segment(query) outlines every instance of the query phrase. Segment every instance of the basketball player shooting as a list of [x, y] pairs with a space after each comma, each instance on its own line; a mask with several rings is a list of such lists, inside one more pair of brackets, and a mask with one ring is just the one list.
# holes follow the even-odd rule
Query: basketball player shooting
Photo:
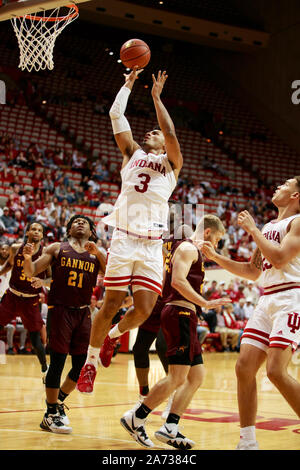
[[153, 76], [152, 96], [158, 122], [160, 128], [147, 132], [141, 147], [133, 138], [130, 126], [125, 114], [128, 99], [138, 75], [142, 72], [135, 67], [130, 74], [125, 75], [125, 83], [118, 93], [109, 113], [116, 142], [123, 156], [121, 174], [122, 184], [121, 191], [112, 213], [102, 220], [114, 228], [104, 281], [106, 290], [103, 304], [93, 322], [87, 359], [77, 384], [77, 389], [83, 393], [92, 393], [99, 359], [100, 349], [111, 326], [111, 320], [119, 309], [126, 295], [127, 289], [131, 283], [135, 307], [114, 327], [105, 343], [106, 348], [112, 348], [116, 338], [125, 332], [142, 324], [151, 313], [158, 297], [161, 293], [163, 272], [162, 233], [167, 230], [168, 201], [176, 185], [178, 176], [182, 166], [183, 160], [173, 122], [160, 97], [167, 78], [166, 72], [159, 71], [157, 77]]
[[217, 254], [209, 243], [205, 243], [202, 248], [204, 254], [225, 269], [238, 276], [253, 280], [258, 279], [262, 273], [261, 282], [265, 292], [260, 298], [254, 313], [249, 320], [242, 336], [240, 354], [236, 366], [237, 386], [240, 420], [240, 441], [236, 449], [245, 450], [258, 450], [255, 428], [257, 409], [256, 375], [262, 364], [266, 361], [267, 376], [276, 387], [298, 416], [300, 417], [300, 385], [288, 372], [288, 366], [292, 356], [300, 341], [300, 203], [300, 176], [296, 176], [279, 185], [271, 200], [278, 210], [278, 217], [264, 226], [261, 232], [256, 226], [253, 217], [246, 211], [241, 212], [238, 217], [238, 223], [248, 234], [252, 236], [257, 246], [250, 262], [246, 263], [237, 262]]

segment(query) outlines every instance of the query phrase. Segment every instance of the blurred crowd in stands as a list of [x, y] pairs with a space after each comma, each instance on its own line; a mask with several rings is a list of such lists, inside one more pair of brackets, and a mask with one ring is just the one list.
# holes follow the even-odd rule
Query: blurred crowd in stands
[[[77, 206], [94, 208], [95, 212], [101, 203], [105, 209], [101, 215], [112, 210], [110, 195], [107, 189], [101, 190], [101, 183], [106, 182], [120, 184], [119, 167], [112, 173], [107, 162], [100, 158], [90, 159], [76, 149], [68, 159], [62, 149], [48, 148], [38, 143], [32, 143], [24, 151], [15, 135], [0, 132], [0, 177], [1, 187], [9, 187], [11, 191], [4, 207], [0, 208], [0, 242], [23, 237], [25, 224], [34, 218], [41, 221], [48, 228], [46, 242], [60, 240], [64, 237], [68, 218], [77, 210]], [[171, 198], [172, 206], [182, 206], [187, 203], [191, 208], [191, 223], [195, 226], [197, 222], [196, 204], [205, 204], [206, 198], [220, 197], [216, 213], [222, 220], [227, 230], [225, 235], [219, 246], [223, 254], [238, 260], [249, 260], [255, 248], [253, 240], [237, 225], [237, 216], [240, 210], [247, 209], [253, 216], [259, 228], [276, 216], [271, 200], [273, 189], [265, 185], [258, 188], [243, 188], [243, 195], [248, 197], [247, 205], [238, 204], [235, 197], [239, 191], [234, 187], [234, 180], [224, 177], [223, 183], [216, 183], [214, 179], [203, 181], [187, 181], [181, 177]], [[33, 171], [28, 189], [25, 179], [18, 174], [19, 169]], [[70, 169], [80, 175], [76, 181], [68, 176]], [[99, 224], [99, 236], [107, 239], [104, 228]], [[223, 195], [229, 196], [225, 202]]]

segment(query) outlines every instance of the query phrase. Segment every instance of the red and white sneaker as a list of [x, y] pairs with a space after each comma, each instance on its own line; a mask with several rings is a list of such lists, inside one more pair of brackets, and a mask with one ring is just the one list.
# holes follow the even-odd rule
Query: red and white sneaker
[[83, 367], [76, 385], [76, 388], [79, 392], [87, 394], [91, 394], [93, 391], [94, 382], [96, 377], [96, 369], [94, 365], [92, 364], [88, 363], [83, 366]]
[[100, 355], [99, 355], [102, 366], [107, 368], [110, 364], [112, 359], [116, 344], [119, 340], [119, 337], [117, 337], [112, 339], [107, 335], [102, 346], [100, 350]]

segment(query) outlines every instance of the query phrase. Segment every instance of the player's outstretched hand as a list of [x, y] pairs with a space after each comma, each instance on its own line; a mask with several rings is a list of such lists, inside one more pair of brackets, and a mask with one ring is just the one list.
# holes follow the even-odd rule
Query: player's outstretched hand
[[37, 289], [41, 288], [42, 286], [43, 288], [43, 283], [42, 279], [41, 279], [37, 277], [32, 277], [31, 280], [31, 286]]
[[97, 255], [98, 251], [97, 245], [93, 242], [91, 241], [89, 241], [85, 243], [84, 247], [89, 253], [90, 254]]
[[232, 303], [232, 300], [228, 297], [222, 297], [224, 298], [217, 299], [210, 301], [207, 302], [207, 308], [212, 309], [213, 309], [226, 304]]
[[27, 243], [23, 248], [23, 255], [25, 259], [31, 259], [31, 258], [33, 254], [34, 249], [33, 244]]
[[248, 211], [244, 210], [246, 211], [243, 211], [239, 214], [237, 219], [238, 225], [240, 225], [247, 233], [251, 233], [256, 227], [255, 221]]
[[206, 258], [210, 260], [214, 260], [214, 256], [216, 255], [216, 252], [211, 242], [207, 241], [198, 241], [200, 242], [196, 242], [196, 245], [200, 250], [206, 257]]
[[138, 69], [138, 68], [136, 65], [129, 74], [123, 74], [125, 78], [125, 84], [133, 84], [138, 77], [138, 75], [145, 69]]
[[160, 97], [162, 91], [168, 76], [165, 71], [164, 70], [161, 74], [161, 71], [159, 71], [156, 79], [154, 74], [152, 74], [153, 85], [152, 88], [152, 92], [151, 92], [153, 99], [156, 99]]

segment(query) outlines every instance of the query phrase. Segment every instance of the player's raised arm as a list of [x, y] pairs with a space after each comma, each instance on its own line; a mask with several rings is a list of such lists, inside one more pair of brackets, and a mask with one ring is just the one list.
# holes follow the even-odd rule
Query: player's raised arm
[[121, 88], [116, 96], [115, 100], [110, 109], [109, 114], [115, 139], [118, 146], [123, 156], [123, 162], [122, 167], [126, 165], [126, 164], [133, 154], [140, 146], [134, 141], [129, 123], [125, 116], [125, 112], [129, 96], [136, 79], [143, 69], [138, 70], [136, 67], [128, 75], [124, 74], [125, 78], [125, 83]]
[[280, 245], [275, 245], [265, 238], [265, 237], [256, 226], [254, 220], [248, 211], [242, 211], [238, 217], [238, 222], [241, 227], [251, 235], [264, 256], [276, 269], [280, 269], [300, 254], [300, 245], [299, 241], [300, 237], [300, 219], [297, 218], [291, 222], [290, 230], [283, 239]]
[[9, 251], [9, 256], [4, 266], [0, 271], [0, 276], [4, 275], [5, 274], [11, 270], [13, 266], [14, 260], [15, 255], [18, 249], [21, 245], [22, 244], [12, 244]]
[[153, 74], [152, 77], [153, 81], [152, 92], [152, 96], [157, 116], [158, 123], [163, 134], [165, 139], [166, 152], [169, 160], [173, 166], [175, 177], [177, 178], [183, 164], [183, 159], [176, 133], [174, 124], [167, 110], [161, 100], [160, 96], [163, 89], [165, 83], [168, 77], [165, 72], [158, 71], [157, 79]]
[[250, 261], [248, 262], [241, 262], [232, 260], [232, 259], [219, 254], [215, 251], [213, 246], [210, 242], [206, 241], [207, 242], [202, 242], [199, 248], [206, 257], [210, 260], [215, 262], [224, 269], [228, 271], [237, 276], [248, 279], [253, 281], [257, 280], [260, 276], [262, 272], [262, 260], [260, 251], [257, 247], [254, 252]]
[[36, 261], [32, 262], [33, 248], [33, 244], [28, 243], [23, 247], [24, 265], [23, 267], [25, 276], [30, 278], [36, 276], [40, 273], [44, 271], [50, 266], [54, 256], [56, 257], [59, 251], [60, 243], [54, 243], [48, 246], [45, 251]]
[[198, 258], [198, 252], [196, 248], [188, 243], [183, 242], [176, 250], [172, 261], [172, 287], [178, 291], [185, 299], [194, 304], [206, 308], [212, 308], [232, 302], [229, 298], [225, 297], [212, 301], [208, 301], [195, 291], [187, 279], [191, 266]]

